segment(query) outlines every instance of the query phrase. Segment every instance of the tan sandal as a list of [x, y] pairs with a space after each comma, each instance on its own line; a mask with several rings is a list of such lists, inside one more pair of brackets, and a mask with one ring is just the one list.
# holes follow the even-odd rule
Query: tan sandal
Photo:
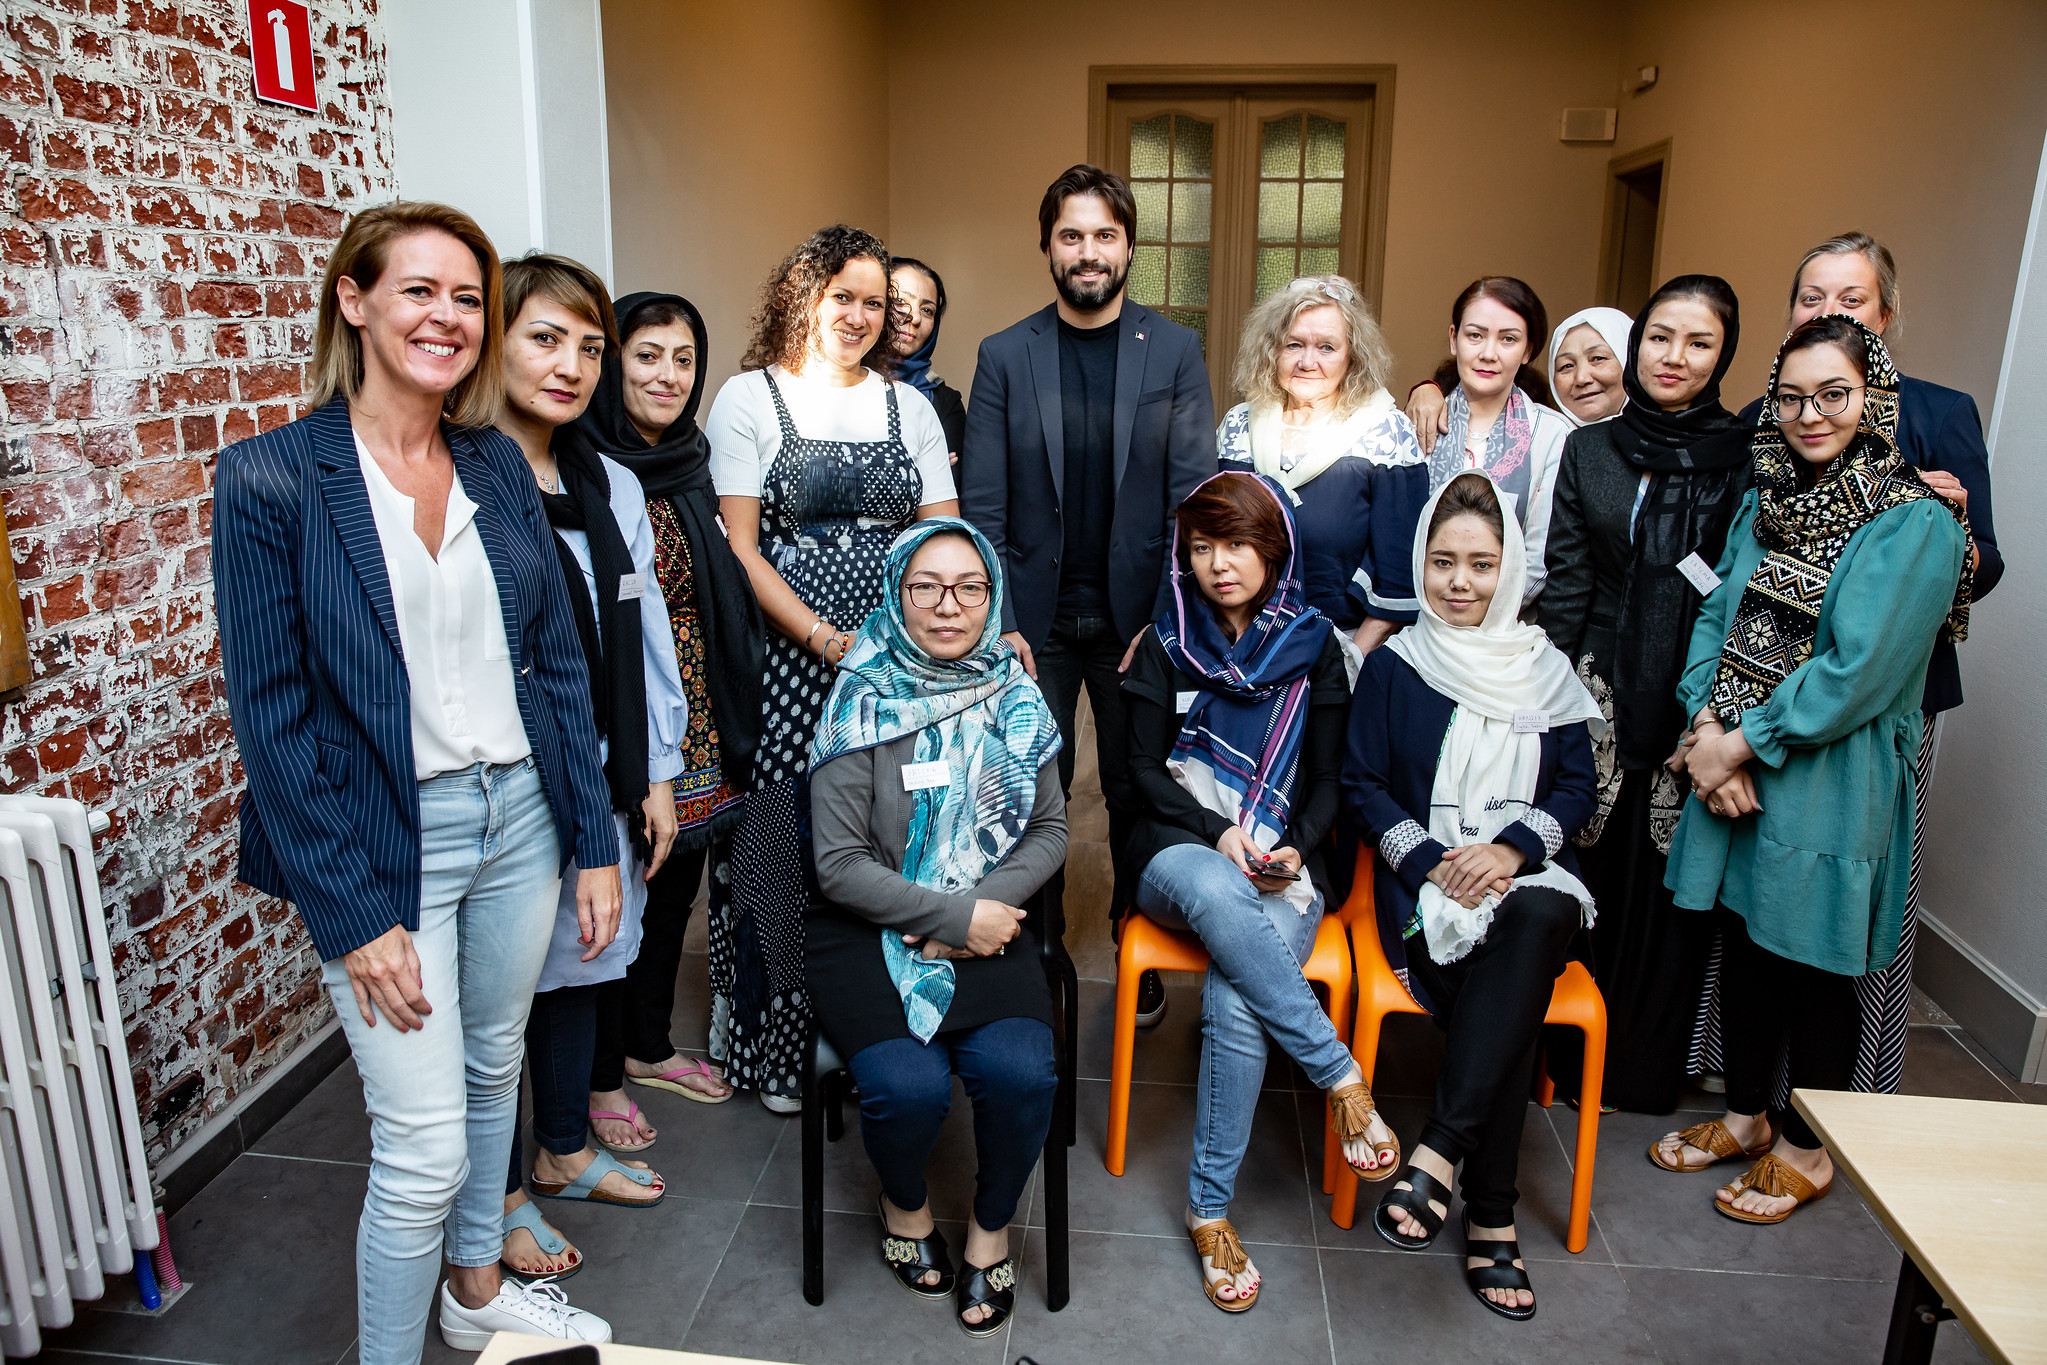
[[1765, 1153], [1740, 1177], [1724, 1188], [1736, 1197], [1750, 1188], [1770, 1197], [1791, 1197], [1796, 1201], [1790, 1208], [1776, 1215], [1762, 1215], [1735, 1208], [1732, 1203], [1719, 1200], [1716, 1193], [1714, 1207], [1721, 1215], [1750, 1224], [1768, 1225], [1781, 1223], [1800, 1207], [1824, 1197], [1831, 1190], [1831, 1179], [1826, 1186], [1816, 1187], [1800, 1173], [1772, 1153]]
[[[1371, 1121], [1377, 1114], [1370, 1088], [1363, 1081], [1328, 1092], [1333, 1124], [1339, 1139], [1368, 1138]], [[1369, 1170], [1347, 1161], [1354, 1173], [1362, 1180], [1375, 1183], [1391, 1178], [1399, 1167], [1401, 1149], [1397, 1136], [1385, 1142], [1372, 1142], [1371, 1147], [1377, 1165]]]
[[[1660, 1138], [1650, 1144], [1648, 1151], [1649, 1159], [1660, 1168], [1676, 1173], [1687, 1173], [1706, 1169], [1723, 1161], [1740, 1158], [1753, 1161], [1769, 1152], [1774, 1140], [1767, 1131], [1761, 1142], [1753, 1148], [1743, 1149], [1720, 1120], [1715, 1119], [1681, 1130], [1677, 1135], [1679, 1141], [1678, 1164], [1671, 1164], [1662, 1157], [1660, 1150], [1667, 1138]], [[1681, 1150], [1686, 1146], [1709, 1153], [1711, 1160], [1695, 1165], [1685, 1165]]]
[[[1227, 1220], [1219, 1220], [1191, 1230], [1190, 1235], [1197, 1253], [1210, 1267], [1230, 1278], [1241, 1273], [1249, 1263], [1249, 1258], [1232, 1224]], [[1209, 1282], [1204, 1274], [1202, 1280], [1204, 1292], [1212, 1304], [1225, 1312], [1241, 1313], [1255, 1306], [1263, 1284], [1251, 1290], [1249, 1296], [1231, 1300], [1220, 1300], [1218, 1292], [1232, 1284], [1231, 1278]]]

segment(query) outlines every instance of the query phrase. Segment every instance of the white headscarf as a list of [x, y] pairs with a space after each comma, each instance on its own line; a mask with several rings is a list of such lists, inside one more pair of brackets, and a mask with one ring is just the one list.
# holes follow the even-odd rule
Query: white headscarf
[[1566, 335], [1578, 326], [1589, 325], [1607, 342], [1618, 363], [1624, 366], [1628, 363], [1630, 342], [1633, 319], [1620, 310], [1609, 307], [1591, 307], [1573, 314], [1554, 329], [1549, 348], [1548, 378], [1557, 410], [1576, 428], [1589, 424], [1575, 415], [1557, 390], [1556, 369], [1558, 348]]
[[[1513, 516], [1505, 516], [1499, 579], [1482, 623], [1467, 628], [1450, 624], [1433, 609], [1422, 589], [1429, 524], [1448, 483], [1431, 497], [1419, 518], [1411, 561], [1421, 609], [1416, 625], [1393, 636], [1385, 646], [1409, 664], [1429, 687], [1457, 703], [1432, 786], [1429, 834], [1447, 848], [1487, 842], [1530, 810], [1539, 776], [1542, 731], [1580, 721], [1605, 728], [1600, 709], [1567, 660], [1540, 628], [1517, 617], [1528, 570], [1522, 531]], [[1469, 910], [1428, 881], [1418, 897], [1424, 937], [1431, 959], [1442, 964], [1460, 959], [1484, 938], [1500, 898], [1493, 893]], [[1548, 862], [1523, 869], [1514, 886], [1548, 886], [1579, 899], [1589, 926], [1594, 916], [1593, 897], [1576, 877]], [[1497, 499], [1501, 490], [1487, 477]]]

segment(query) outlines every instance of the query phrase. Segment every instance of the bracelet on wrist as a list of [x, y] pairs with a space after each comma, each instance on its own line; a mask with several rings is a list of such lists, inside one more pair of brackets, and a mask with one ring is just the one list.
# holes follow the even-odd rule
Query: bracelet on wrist
[[806, 650], [810, 648], [815, 635], [819, 629], [825, 626], [826, 622], [822, 617], [818, 617], [804, 638], [803, 645]]

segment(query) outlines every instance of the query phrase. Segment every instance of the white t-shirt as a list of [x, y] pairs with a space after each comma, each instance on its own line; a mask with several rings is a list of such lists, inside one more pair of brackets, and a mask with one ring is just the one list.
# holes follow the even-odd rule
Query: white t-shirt
[[[739, 374], [721, 386], [704, 427], [711, 446], [709, 466], [719, 496], [761, 497], [763, 477], [781, 451], [781, 427], [764, 370]], [[797, 431], [806, 439], [865, 443], [888, 439], [886, 383], [871, 370], [856, 385], [840, 386], [792, 375], [777, 365], [772, 373]], [[893, 381], [904, 443], [914, 460], [922, 482], [919, 506], [954, 500], [956, 494], [944, 431], [930, 401], [912, 386]]]
[[395, 617], [409, 680], [411, 728], [417, 780], [483, 763], [506, 764], [522, 761], [531, 751], [519, 711], [510, 652], [493, 570], [475, 524], [476, 505], [467, 497], [458, 473], [451, 482], [439, 556], [430, 555], [414, 530], [414, 500], [396, 489], [358, 436], [358, 455], [389, 578]]

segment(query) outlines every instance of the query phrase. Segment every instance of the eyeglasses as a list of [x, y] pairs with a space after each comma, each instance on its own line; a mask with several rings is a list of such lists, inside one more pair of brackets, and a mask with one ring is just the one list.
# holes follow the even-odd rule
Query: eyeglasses
[[983, 581], [966, 581], [949, 585], [930, 582], [919, 582], [906, 586], [903, 591], [911, 605], [921, 610], [936, 609], [946, 595], [950, 593], [960, 608], [971, 610], [985, 605], [989, 599], [990, 583]]
[[1780, 392], [1773, 398], [1776, 421], [1787, 423], [1798, 421], [1806, 404], [1810, 403], [1818, 415], [1828, 417], [1838, 416], [1847, 411], [1852, 395], [1865, 386], [1828, 386], [1811, 395]]

